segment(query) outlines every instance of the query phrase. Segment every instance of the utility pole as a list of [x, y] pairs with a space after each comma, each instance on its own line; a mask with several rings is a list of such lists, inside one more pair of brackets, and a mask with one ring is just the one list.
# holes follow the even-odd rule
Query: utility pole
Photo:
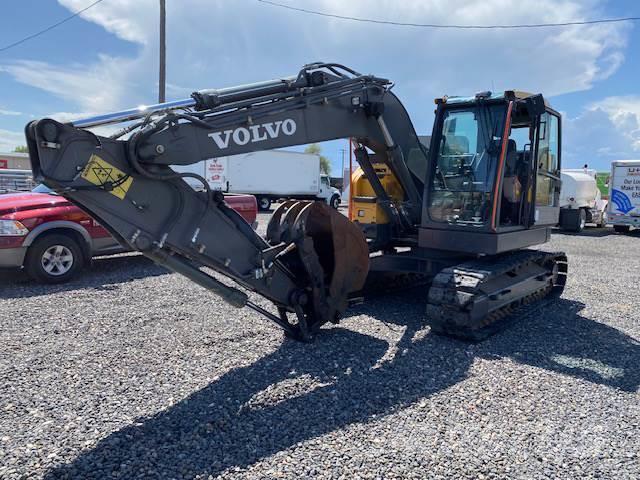
[[159, 103], [164, 103], [166, 100], [165, 94], [166, 86], [166, 15], [165, 0], [160, 0], [160, 29], [159, 50], [160, 54], [159, 61], [159, 93], [158, 97]]
[[343, 148], [343, 149], [338, 150], [340, 151], [342, 155], [341, 157], [342, 163], [341, 170], [343, 177], [344, 175], [345, 159], [346, 149]]

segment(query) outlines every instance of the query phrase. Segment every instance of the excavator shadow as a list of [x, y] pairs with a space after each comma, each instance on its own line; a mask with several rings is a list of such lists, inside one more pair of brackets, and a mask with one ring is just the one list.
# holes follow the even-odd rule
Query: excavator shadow
[[587, 227], [580, 232], [570, 232], [556, 229], [552, 231], [555, 236], [559, 234], [568, 236], [581, 237], [601, 238], [603, 237], [625, 235], [640, 238], [640, 230], [633, 230], [629, 232], [625, 233], [616, 233], [612, 227], [601, 228]]
[[[83, 453], [72, 462], [49, 472], [48, 478], [90, 478], [106, 476], [117, 470], [123, 478], [134, 476], [135, 471], [126, 471], [127, 465], [150, 466], [167, 477], [180, 476], [188, 477], [214, 475], [235, 467], [245, 467], [297, 444], [355, 423], [365, 423], [422, 400], [464, 380], [475, 358], [496, 359], [507, 357], [519, 362], [627, 392], [636, 392], [640, 383], [640, 343], [622, 332], [579, 315], [583, 304], [561, 299], [542, 307], [536, 315], [483, 343], [472, 345], [430, 334], [424, 326], [424, 308], [415, 292], [377, 299], [349, 312], [345, 325], [358, 321], [355, 316], [368, 315], [386, 324], [400, 335], [395, 356], [388, 358], [389, 342], [343, 328], [325, 329], [314, 344], [307, 345], [285, 340], [277, 350], [246, 367], [232, 370], [204, 388], [156, 415], [144, 418], [106, 437], [94, 448]], [[291, 383], [304, 376], [315, 378], [314, 387], [290, 393]], [[260, 392], [283, 388], [280, 402], [266, 400]]]
[[[153, 263], [150, 259], [138, 254], [127, 254], [123, 255], [94, 258], [90, 266], [86, 267], [78, 276], [67, 283], [54, 285], [48, 284], [37, 284], [27, 276], [24, 272], [11, 270], [0, 271], [0, 298], [24, 298], [83, 289], [107, 290], [117, 288], [113, 285], [133, 280], [162, 275], [170, 273], [167, 269]], [[23, 287], [28, 283], [28, 288]]]

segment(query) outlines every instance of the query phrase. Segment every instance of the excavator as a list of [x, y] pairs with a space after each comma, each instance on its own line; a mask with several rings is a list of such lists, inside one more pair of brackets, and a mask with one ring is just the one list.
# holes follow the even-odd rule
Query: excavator
[[[234, 307], [252, 309], [282, 328], [288, 337], [310, 342], [325, 322], [337, 323], [351, 303], [360, 299], [368, 277], [379, 275], [388, 278], [418, 277], [425, 280], [426, 315], [433, 332], [474, 341], [490, 336], [515, 312], [542, 299], [563, 293], [567, 272], [566, 254], [527, 248], [549, 241], [551, 228], [558, 223], [561, 157], [560, 114], [551, 108], [542, 95], [515, 91], [481, 92], [469, 97], [443, 97], [435, 100], [435, 120], [429, 143], [423, 144], [389, 79], [363, 74], [337, 63], [306, 64], [295, 76], [228, 88], [196, 91], [187, 99], [136, 108], [65, 123], [46, 118], [30, 122], [25, 129], [34, 177], [90, 214], [124, 245], [213, 292]], [[172, 169], [217, 157], [351, 138], [359, 170], [354, 174], [350, 218], [320, 202], [285, 201], [273, 212], [263, 239], [200, 176]], [[117, 125], [119, 129], [107, 137], [92, 132], [93, 127]], [[184, 180], [190, 176], [203, 184], [198, 190]], [[253, 291], [271, 302], [254, 301]]]

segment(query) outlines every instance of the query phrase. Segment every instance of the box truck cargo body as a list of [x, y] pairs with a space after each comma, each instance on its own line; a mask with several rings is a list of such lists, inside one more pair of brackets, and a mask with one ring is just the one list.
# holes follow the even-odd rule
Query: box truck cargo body
[[640, 160], [620, 160], [612, 162], [611, 173], [609, 187], [609, 207], [608, 214], [609, 222], [613, 225], [615, 230], [621, 232], [629, 231], [631, 227], [640, 228]]
[[[256, 196], [260, 210], [269, 210], [272, 201], [283, 199], [309, 199], [325, 201], [336, 209], [340, 204], [340, 192], [329, 185], [329, 177], [320, 173], [320, 160], [318, 155], [278, 150], [272, 150], [225, 157], [211, 158], [197, 164], [187, 166], [173, 167], [176, 171], [197, 173], [205, 178], [212, 189], [233, 193], [251, 194]], [[186, 179], [197, 188], [197, 180]]]

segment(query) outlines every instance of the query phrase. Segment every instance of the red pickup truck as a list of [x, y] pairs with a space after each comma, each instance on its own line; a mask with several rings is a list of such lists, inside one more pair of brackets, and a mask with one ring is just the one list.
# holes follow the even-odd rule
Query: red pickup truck
[[[24, 268], [30, 277], [38, 281], [48, 283], [61, 283], [67, 281], [77, 274], [93, 256], [113, 254], [126, 251], [103, 227], [83, 211], [64, 198], [54, 194], [45, 185], [40, 185], [31, 192], [0, 195], [0, 268]], [[250, 224], [255, 225], [257, 213], [256, 198], [250, 195], [225, 195], [226, 202]]]

